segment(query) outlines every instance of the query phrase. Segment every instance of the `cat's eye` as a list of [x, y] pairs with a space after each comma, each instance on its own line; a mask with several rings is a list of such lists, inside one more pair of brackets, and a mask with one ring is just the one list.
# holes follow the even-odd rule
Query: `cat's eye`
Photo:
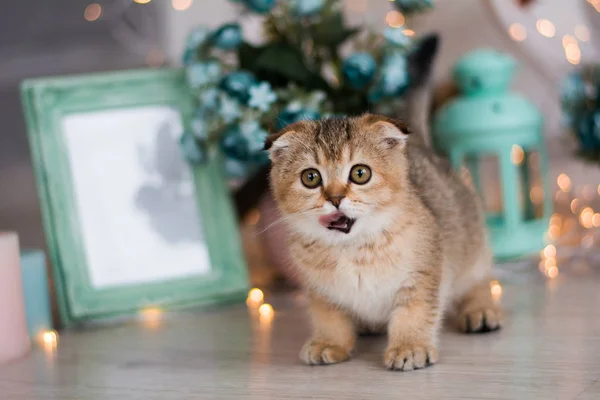
[[322, 179], [320, 174], [318, 170], [311, 168], [304, 170], [301, 174], [301, 181], [304, 186], [308, 188], [312, 189], [316, 188], [321, 185]]
[[355, 165], [350, 172], [350, 178], [349, 176], [350, 181], [356, 184], [363, 185], [369, 182], [371, 178], [372, 174], [371, 170], [368, 166], [364, 165]]

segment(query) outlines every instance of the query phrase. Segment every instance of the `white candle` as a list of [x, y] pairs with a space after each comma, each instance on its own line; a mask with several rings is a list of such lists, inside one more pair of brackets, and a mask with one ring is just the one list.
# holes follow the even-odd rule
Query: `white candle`
[[20, 257], [18, 235], [13, 232], [0, 232], [0, 364], [19, 358], [28, 353], [31, 347], [31, 342], [28, 335], [20, 265]]

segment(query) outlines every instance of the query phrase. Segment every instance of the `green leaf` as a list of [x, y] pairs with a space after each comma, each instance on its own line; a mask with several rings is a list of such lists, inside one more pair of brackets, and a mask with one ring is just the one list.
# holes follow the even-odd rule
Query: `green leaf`
[[254, 63], [252, 71], [261, 79], [267, 80], [275, 87], [281, 87], [286, 86], [291, 82], [299, 84], [308, 89], [330, 90], [325, 80], [319, 75], [310, 70], [306, 65], [302, 54], [298, 49], [283, 43], [275, 43], [265, 47]]
[[361, 30], [357, 28], [353, 28], [347, 29], [345, 26], [343, 17], [341, 13], [337, 13], [326, 17], [324, 19], [314, 26], [314, 31], [313, 36], [316, 44], [328, 47], [336, 47], [340, 45], [349, 38]]
[[358, 115], [369, 110], [369, 105], [366, 94], [352, 90], [348, 88], [341, 88], [341, 89], [331, 94], [330, 97], [334, 105], [334, 112], [349, 115]]
[[238, 50], [238, 57], [240, 69], [248, 70], [249, 71], [254, 72], [257, 59], [258, 59], [264, 50], [264, 47], [255, 47], [247, 43], [242, 43]]
[[310, 78], [310, 72], [305, 65], [301, 53], [296, 49], [284, 44], [275, 44], [267, 47], [258, 58], [256, 62], [256, 68], [260, 70], [272, 72], [279, 74], [294, 81], [301, 82], [307, 82]]

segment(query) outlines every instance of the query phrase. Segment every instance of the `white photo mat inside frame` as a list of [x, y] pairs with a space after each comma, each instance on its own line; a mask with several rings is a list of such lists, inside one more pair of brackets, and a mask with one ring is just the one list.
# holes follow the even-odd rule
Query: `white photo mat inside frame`
[[208, 250], [204, 240], [195, 197], [191, 171], [181, 156], [177, 142], [183, 126], [177, 111], [167, 106], [142, 106], [128, 109], [119, 109], [70, 114], [63, 117], [62, 126], [73, 181], [75, 201], [81, 227], [91, 283], [94, 288], [100, 289], [208, 274], [211, 270]]

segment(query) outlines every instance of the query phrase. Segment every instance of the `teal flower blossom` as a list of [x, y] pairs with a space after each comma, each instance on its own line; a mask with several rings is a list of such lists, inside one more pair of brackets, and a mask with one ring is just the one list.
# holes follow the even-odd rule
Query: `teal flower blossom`
[[239, 129], [242, 135], [246, 140], [248, 144], [248, 149], [251, 154], [257, 153], [263, 150], [265, 140], [269, 133], [263, 129], [260, 125], [258, 121], [254, 120], [240, 122]]
[[196, 28], [189, 33], [186, 43], [186, 47], [191, 49], [195, 49], [204, 44], [208, 39], [211, 33], [206, 27], [200, 27]]
[[219, 84], [220, 89], [224, 91], [229, 95], [233, 97], [242, 103], [246, 104], [250, 95], [249, 89], [256, 83], [256, 79], [253, 74], [247, 71], [241, 70], [230, 73], [224, 77]]
[[223, 94], [220, 98], [220, 106], [218, 111], [220, 115], [226, 123], [230, 123], [239, 118], [242, 114], [242, 112], [239, 103], [234, 99]]
[[260, 84], [252, 86], [249, 90], [250, 98], [248, 103], [250, 107], [256, 108], [263, 112], [268, 111], [272, 103], [274, 103], [277, 99], [277, 95], [273, 91], [270, 84], [267, 82], [261, 82]]
[[219, 63], [214, 61], [209, 62], [195, 63], [189, 66], [186, 71], [188, 83], [194, 88], [198, 88], [208, 84], [216, 82], [219, 78], [221, 74], [221, 67]]
[[212, 40], [215, 46], [220, 49], [225, 50], [233, 50], [239, 47], [243, 41], [242, 32], [240, 25], [236, 23], [229, 23], [223, 25], [214, 32], [212, 36]]
[[200, 101], [200, 105], [204, 108], [209, 109], [216, 109], [218, 105], [219, 95], [220, 91], [216, 88], [208, 88], [202, 91], [199, 96]]
[[392, 96], [401, 95], [404, 90], [408, 87], [409, 80], [408, 69], [408, 63], [405, 56], [401, 54], [393, 54], [385, 58], [382, 70], [382, 88], [385, 95]]
[[587, 95], [586, 91], [585, 82], [579, 73], [570, 73], [562, 83], [561, 92], [561, 99], [564, 103], [569, 105], [581, 103], [585, 102]]
[[404, 33], [403, 29], [397, 28], [393, 28], [389, 27], [384, 30], [384, 37], [390, 44], [404, 48], [408, 47], [411, 43], [411, 38]]
[[199, 142], [196, 138], [194, 134], [190, 132], [185, 132], [180, 139], [180, 147], [185, 159], [189, 162], [193, 164], [199, 164], [205, 161], [207, 155], [203, 143]]
[[209, 38], [210, 32], [207, 28], [203, 27], [199, 27], [190, 32], [187, 38], [186, 45], [182, 61], [184, 65], [190, 65], [198, 60], [198, 54], [199, 48], [205, 44]]
[[207, 139], [209, 132], [208, 126], [206, 122], [208, 116], [203, 111], [199, 111], [192, 119], [191, 124], [192, 132], [196, 138], [201, 139]]
[[371, 83], [375, 75], [377, 65], [375, 60], [371, 54], [364, 52], [360, 52], [352, 55], [345, 60], [343, 66], [343, 73], [351, 87], [358, 89], [362, 89]]
[[296, 15], [304, 17], [311, 16], [319, 13], [323, 8], [325, 4], [324, 0], [292, 0], [293, 11]]
[[274, 8], [276, 4], [276, 0], [245, 0], [243, 1], [248, 8], [257, 13], [264, 14], [270, 12]]
[[405, 14], [410, 14], [423, 11], [426, 9], [433, 7], [433, 0], [394, 0], [394, 4], [397, 10]]

